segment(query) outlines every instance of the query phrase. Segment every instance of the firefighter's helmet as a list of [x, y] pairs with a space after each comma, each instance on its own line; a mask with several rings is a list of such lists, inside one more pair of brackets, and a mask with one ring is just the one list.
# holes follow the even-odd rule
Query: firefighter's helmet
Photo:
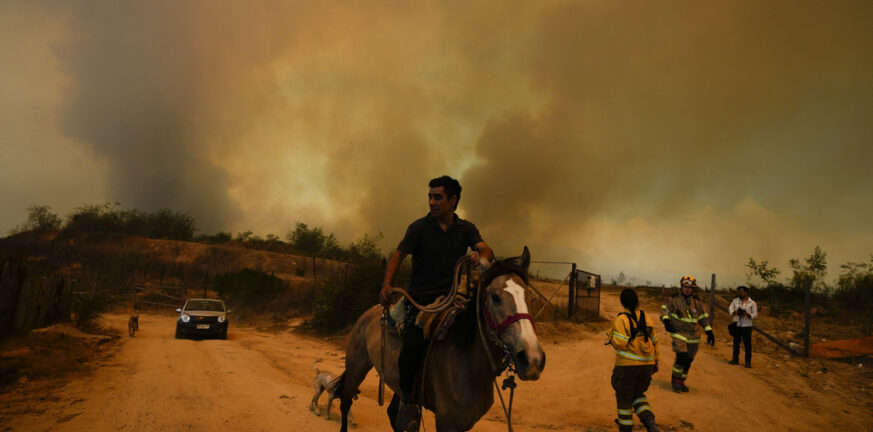
[[696, 280], [693, 276], [689, 275], [685, 275], [687, 276], [683, 276], [680, 280], [680, 287], [683, 287], [688, 286], [693, 288], [697, 288]]

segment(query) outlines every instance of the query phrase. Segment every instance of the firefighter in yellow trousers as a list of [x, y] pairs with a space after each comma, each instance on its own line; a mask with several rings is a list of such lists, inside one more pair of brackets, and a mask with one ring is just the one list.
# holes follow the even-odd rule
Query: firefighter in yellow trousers
[[611, 382], [616, 394], [618, 418], [615, 420], [619, 427], [619, 432], [630, 432], [633, 428], [633, 414], [636, 413], [648, 432], [658, 432], [654, 416], [644, 392], [648, 389], [653, 374], [657, 371], [659, 356], [655, 331], [650, 322], [647, 321], [645, 312], [638, 308], [639, 302], [636, 292], [632, 289], [624, 289], [620, 295], [620, 300], [625, 310], [619, 314], [607, 335], [609, 342], [616, 351], [615, 362]]
[[703, 327], [707, 337], [707, 343], [714, 346], [715, 340], [711, 325], [711, 317], [704, 309], [703, 303], [693, 292], [697, 286], [695, 278], [691, 276], [683, 276], [680, 281], [680, 292], [669, 298], [665, 299], [665, 303], [662, 307], [662, 320], [666, 330], [672, 338], [672, 349], [677, 354], [672, 371], [672, 388], [674, 392], [688, 392], [689, 388], [685, 384], [691, 364], [698, 350], [700, 339], [700, 330], [698, 326]]

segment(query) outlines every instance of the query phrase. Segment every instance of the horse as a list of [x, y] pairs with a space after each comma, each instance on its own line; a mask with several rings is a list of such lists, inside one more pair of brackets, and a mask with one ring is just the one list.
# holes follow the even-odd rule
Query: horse
[[[511, 360], [520, 379], [536, 381], [545, 367], [545, 354], [538, 341], [532, 319], [528, 312], [524, 297], [525, 289], [528, 285], [527, 270], [530, 263], [530, 251], [525, 247], [522, 255], [494, 262], [480, 277], [480, 284], [476, 294], [465, 310], [458, 314], [452, 327], [445, 338], [439, 341], [433, 339], [424, 363], [421, 397], [422, 406], [434, 412], [437, 432], [468, 431], [489, 409], [494, 402], [493, 381], [502, 371], [505, 357]], [[347, 416], [360, 385], [370, 370], [375, 367], [394, 394], [387, 411], [392, 428], [399, 404], [399, 385], [398, 358], [402, 341], [397, 331], [386, 332], [384, 370], [380, 370], [381, 330], [380, 320], [382, 308], [377, 304], [361, 315], [351, 331], [346, 351], [345, 369], [332, 390], [341, 400], [342, 422], [340, 432], [347, 432]]]

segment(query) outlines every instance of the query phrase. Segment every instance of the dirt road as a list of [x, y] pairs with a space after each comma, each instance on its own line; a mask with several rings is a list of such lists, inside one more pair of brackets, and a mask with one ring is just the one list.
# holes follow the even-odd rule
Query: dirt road
[[[177, 340], [173, 338], [173, 316], [140, 314], [140, 332], [133, 338], [125, 337], [117, 352], [92, 373], [45, 394], [26, 387], [0, 396], [0, 431], [149, 431], [172, 430], [215, 431], [337, 431], [339, 423], [316, 416], [307, 409], [313, 393], [311, 364], [317, 359], [325, 359], [318, 367], [335, 373], [342, 370], [342, 353], [336, 344], [286, 331], [275, 334], [232, 326], [227, 340]], [[756, 356], [753, 370], [726, 364], [729, 353], [725, 335], [719, 334], [721, 340], [715, 348], [705, 347], [695, 360], [688, 382], [692, 393], [678, 395], [670, 391], [669, 372], [672, 356], [666, 338], [662, 338], [662, 364], [648, 395], [663, 431], [781, 431], [870, 430], [873, 419], [869, 392], [860, 398], [834, 372], [798, 374], [797, 364], [778, 356]], [[614, 430], [614, 396], [608, 382], [613, 360], [613, 350], [603, 345], [603, 333], [575, 325], [555, 328], [544, 324], [541, 340], [548, 357], [545, 373], [538, 382], [522, 382], [516, 393], [513, 422], [517, 431], [546, 430], [585, 431]], [[360, 431], [390, 431], [384, 409], [376, 404], [377, 376], [372, 371], [352, 409]], [[474, 430], [481, 431], [506, 431], [498, 402]], [[106, 324], [126, 330], [126, 315], [107, 315]], [[614, 316], [619, 307], [612, 298], [604, 297], [603, 316]], [[435, 431], [431, 415], [425, 416], [425, 429]]]

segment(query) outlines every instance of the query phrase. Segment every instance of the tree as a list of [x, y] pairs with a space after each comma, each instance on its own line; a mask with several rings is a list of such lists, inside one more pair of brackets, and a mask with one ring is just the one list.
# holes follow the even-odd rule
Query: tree
[[59, 216], [51, 211], [51, 207], [43, 205], [34, 205], [27, 208], [28, 212], [28, 219], [20, 231], [36, 231], [40, 232], [49, 231], [57, 231], [61, 225], [61, 220]]
[[816, 246], [813, 253], [802, 262], [798, 259], [790, 259], [789, 264], [793, 270], [793, 274], [789, 282], [795, 286], [800, 287], [806, 277], [810, 278], [813, 285], [823, 290], [827, 289], [824, 283], [824, 277], [827, 272], [826, 252], [822, 251], [820, 247]]
[[297, 222], [294, 230], [288, 233], [287, 239], [298, 252], [313, 256], [327, 249], [332, 249], [338, 247], [338, 243], [333, 233], [325, 235], [321, 227], [310, 228], [307, 224], [301, 222]]
[[750, 280], [752, 276], [757, 276], [763, 281], [765, 286], [769, 286], [775, 282], [775, 278], [782, 272], [774, 267], [769, 269], [769, 264], [767, 260], [762, 260], [758, 264], [751, 256], [746, 266], [751, 271], [747, 275]]
[[857, 263], [851, 262], [841, 265], [842, 271], [838, 279], [835, 297], [851, 303], [855, 305], [860, 305], [873, 303], [873, 256], [872, 254], [870, 263]]
[[622, 270], [620, 272], [617, 280], [618, 284], [619, 285], [623, 285], [626, 280], [626, 277]]
[[294, 249], [301, 253], [307, 254], [312, 257], [313, 265], [313, 274], [317, 276], [316, 261], [315, 259], [317, 254], [322, 254], [326, 252], [331, 253], [341, 249], [333, 233], [325, 235], [321, 227], [309, 228], [307, 224], [301, 222], [297, 222], [294, 230], [288, 233], [287, 238]]

